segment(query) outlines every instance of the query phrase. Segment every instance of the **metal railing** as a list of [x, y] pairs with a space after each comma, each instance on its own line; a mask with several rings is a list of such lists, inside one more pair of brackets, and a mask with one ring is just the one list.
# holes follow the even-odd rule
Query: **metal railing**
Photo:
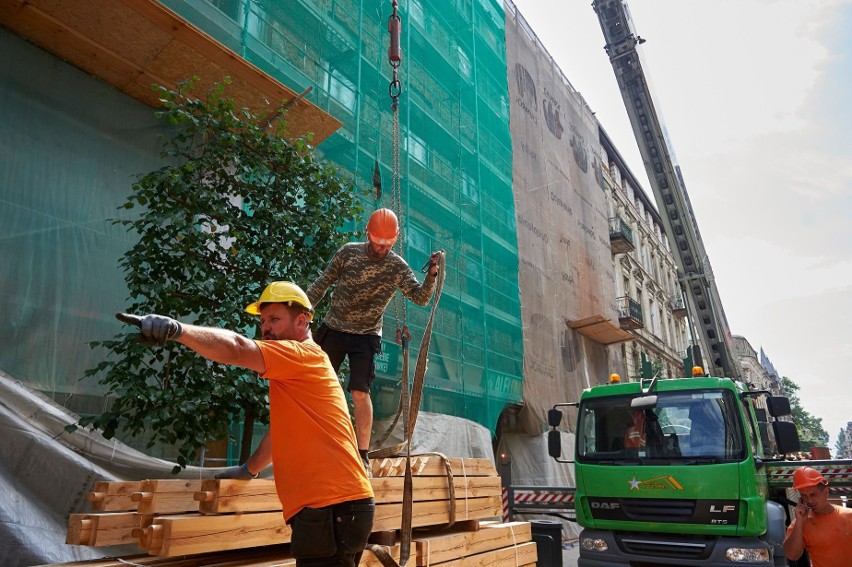
[[642, 323], [644, 322], [641, 306], [637, 301], [627, 296], [623, 296], [616, 299], [617, 307], [620, 320], [621, 319], [630, 318]]

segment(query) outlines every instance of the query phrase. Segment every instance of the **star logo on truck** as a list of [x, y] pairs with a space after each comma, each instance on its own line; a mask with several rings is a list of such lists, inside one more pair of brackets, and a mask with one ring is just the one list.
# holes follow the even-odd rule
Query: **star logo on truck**
[[645, 480], [638, 480], [634, 474], [633, 478], [627, 481], [630, 487], [629, 491], [638, 490], [683, 490], [683, 488], [675, 478], [669, 475], [665, 475]]

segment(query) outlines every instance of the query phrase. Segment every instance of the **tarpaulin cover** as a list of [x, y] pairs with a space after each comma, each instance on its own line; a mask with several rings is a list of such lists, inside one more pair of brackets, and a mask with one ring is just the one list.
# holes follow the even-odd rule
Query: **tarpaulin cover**
[[606, 379], [610, 368], [620, 367], [611, 357], [620, 356], [617, 351], [582, 335], [568, 324], [590, 318], [617, 322], [613, 261], [609, 240], [608, 205], [600, 171], [602, 155], [597, 120], [578, 92], [570, 84], [521, 15], [506, 10], [507, 73], [510, 98], [510, 123], [513, 145], [513, 188], [518, 221], [519, 279], [524, 336], [524, 408], [520, 419], [526, 433], [538, 434], [547, 426], [546, 412], [554, 403], [577, 401], [582, 390]]
[[[188, 467], [175, 477], [171, 472], [174, 463], [148, 456], [117, 441], [104, 439], [98, 432], [80, 429], [70, 434], [64, 428], [79, 418], [50, 400], [0, 372], [0, 513], [0, 566], [19, 567], [141, 552], [134, 546], [89, 548], [64, 544], [69, 514], [92, 511], [84, 497], [98, 480], [138, 480], [158, 478], [209, 478], [221, 468]], [[493, 458], [490, 433], [487, 428], [465, 419], [437, 414], [420, 413], [412, 441], [412, 454], [438, 452], [455, 457]], [[269, 466], [262, 475], [269, 478], [273, 470]], [[400, 442], [392, 438], [388, 444]]]

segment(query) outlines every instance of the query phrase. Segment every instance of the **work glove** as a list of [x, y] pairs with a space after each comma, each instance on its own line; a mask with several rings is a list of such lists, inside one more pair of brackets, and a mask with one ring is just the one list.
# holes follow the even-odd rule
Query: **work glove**
[[153, 314], [143, 316], [139, 316], [125, 313], [117, 313], [116, 318], [125, 323], [135, 325], [140, 328], [140, 342], [150, 346], [156, 345], [163, 346], [167, 340], [175, 340], [181, 336], [183, 331], [182, 326], [179, 322], [169, 317]]
[[214, 475], [214, 479], [226, 479], [249, 480], [257, 478], [258, 474], [251, 474], [245, 463], [241, 465], [228, 468], [221, 472]]
[[439, 263], [441, 256], [445, 253], [442, 249], [441, 251], [433, 252], [428, 260], [421, 270], [423, 273], [427, 273], [432, 276], [437, 276], [439, 268]]

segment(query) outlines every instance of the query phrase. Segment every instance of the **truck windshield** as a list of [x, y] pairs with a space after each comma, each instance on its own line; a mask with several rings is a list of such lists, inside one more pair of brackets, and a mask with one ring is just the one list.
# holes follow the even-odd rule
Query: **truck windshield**
[[743, 460], [747, 454], [735, 397], [727, 390], [697, 390], [688, 392], [657, 392], [657, 404], [643, 409], [631, 408], [632, 396], [593, 398], [581, 403], [577, 437], [577, 459], [581, 462], [610, 461], [614, 464], [657, 464], [661, 461], [677, 461], [686, 464], [700, 464]]

